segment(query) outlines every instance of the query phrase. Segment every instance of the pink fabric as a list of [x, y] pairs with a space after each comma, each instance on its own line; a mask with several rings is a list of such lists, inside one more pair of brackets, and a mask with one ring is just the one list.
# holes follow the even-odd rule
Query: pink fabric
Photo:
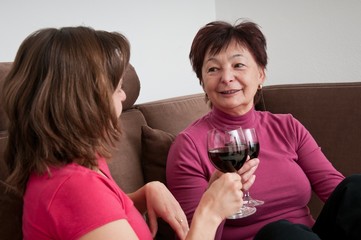
[[111, 177], [107, 164], [104, 159], [99, 159], [99, 169], [108, 177], [105, 177], [89, 169], [76, 164], [69, 164], [64, 167], [58, 168], [49, 168], [50, 174], [45, 174], [40, 176], [33, 174], [28, 181], [26, 192], [24, 197], [23, 228], [24, 239], [28, 240], [55, 239], [62, 239], [67, 240], [76, 239], [100, 226], [119, 219], [126, 219], [132, 227], [140, 239], [152, 239], [150, 231], [142, 216], [134, 206], [131, 200], [117, 185]]
[[207, 156], [206, 143], [206, 134], [209, 129], [240, 126], [244, 128], [254, 127], [257, 131], [261, 148], [259, 156], [260, 163], [256, 173], [256, 180], [250, 190], [251, 196], [265, 201], [265, 205], [257, 206], [257, 213], [245, 218], [234, 220], [227, 220], [220, 226], [216, 239], [252, 239], [258, 230], [267, 223], [281, 219], [287, 219], [295, 223], [300, 223], [311, 226], [315, 223], [307, 206], [313, 189], [323, 201], [327, 199], [336, 186], [344, 177], [332, 166], [310, 134], [303, 125], [289, 114], [274, 114], [267, 112], [260, 112], [253, 109], [245, 115], [236, 117], [228, 115], [214, 108], [211, 112], [192, 124], [178, 135], [172, 146], [168, 155], [167, 170], [167, 185], [180, 203], [190, 221], [202, 194], [208, 185], [208, 181], [214, 169]]

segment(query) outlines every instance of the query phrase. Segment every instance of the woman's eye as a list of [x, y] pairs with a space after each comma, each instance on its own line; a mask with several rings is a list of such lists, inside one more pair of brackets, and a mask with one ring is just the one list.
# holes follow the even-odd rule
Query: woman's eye
[[245, 66], [245, 65], [241, 63], [238, 63], [236, 64], [235, 65], [236, 68], [241, 68]]
[[212, 67], [207, 69], [209, 70], [206, 72], [213, 72], [217, 71], [217, 68], [216, 67]]

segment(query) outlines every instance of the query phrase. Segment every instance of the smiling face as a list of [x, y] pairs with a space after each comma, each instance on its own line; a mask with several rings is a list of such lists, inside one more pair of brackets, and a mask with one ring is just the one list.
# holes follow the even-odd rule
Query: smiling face
[[232, 40], [226, 49], [222, 49], [219, 53], [212, 55], [208, 51], [204, 59], [202, 69], [202, 82], [203, 88], [214, 107], [215, 107], [222, 111], [231, 115], [242, 115], [248, 112], [253, 107], [254, 101], [254, 97], [260, 84], [263, 84], [265, 77], [265, 69], [258, 66], [253, 56], [248, 50], [248, 49], [239, 44], [234, 40]]

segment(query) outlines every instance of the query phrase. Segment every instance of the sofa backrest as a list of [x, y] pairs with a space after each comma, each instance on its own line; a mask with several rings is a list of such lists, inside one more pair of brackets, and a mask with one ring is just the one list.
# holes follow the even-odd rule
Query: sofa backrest
[[361, 171], [360, 165], [361, 159], [361, 92], [361, 82], [353, 82], [351, 83], [320, 83], [298, 84], [276, 85], [265, 87], [263, 93], [266, 110], [275, 113], [290, 113], [302, 123], [310, 132], [322, 149], [327, 158], [332, 162], [334, 166], [347, 176]]
[[[308, 129], [319, 145], [325, 155], [335, 167], [337, 169], [346, 176], [357, 173], [361, 173], [361, 82], [345, 82], [343, 83], [319, 83], [297, 84], [290, 84], [267, 86], [263, 88], [263, 93], [264, 105], [266, 110], [274, 113], [290, 113], [296, 118]], [[309, 206], [313, 216], [318, 216], [323, 204], [313, 193], [312, 199]]]

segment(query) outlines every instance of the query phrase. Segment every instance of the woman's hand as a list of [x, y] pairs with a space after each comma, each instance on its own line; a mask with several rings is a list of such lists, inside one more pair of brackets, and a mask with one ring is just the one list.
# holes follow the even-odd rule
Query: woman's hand
[[227, 217], [233, 214], [239, 210], [243, 206], [243, 201], [242, 183], [240, 175], [236, 173], [221, 173], [218, 179], [214, 180], [202, 197], [199, 206], [204, 202], [211, 203], [211, 209], [216, 215], [220, 216], [222, 221]]
[[158, 228], [157, 217], [160, 217], [168, 223], [173, 229], [176, 233], [180, 239], [184, 239], [189, 229], [189, 226], [185, 214], [177, 201], [163, 183], [155, 181], [145, 184], [145, 192], [146, 204], [150, 229], [154, 237]]
[[254, 174], [259, 164], [259, 160], [258, 158], [254, 158], [252, 159], [247, 159], [247, 160], [242, 167], [238, 172], [242, 179], [243, 187], [244, 190], [249, 190], [251, 186], [252, 186], [254, 182], [256, 177]]
[[223, 173], [218, 172], [209, 187], [204, 193], [193, 216], [192, 223], [186, 239], [214, 239], [216, 231], [220, 223], [227, 217], [238, 211], [243, 206], [243, 200], [242, 184], [240, 175], [236, 173]]
[[[254, 174], [259, 164], [259, 159], [257, 158], [249, 159], [249, 156], [247, 160], [245, 163], [242, 167], [237, 173], [241, 176], [243, 185], [243, 189], [247, 190], [251, 187], [254, 182], [256, 177]], [[208, 183], [208, 187], [216, 180], [221, 176], [225, 174], [220, 171], [216, 169], [211, 176]]]

